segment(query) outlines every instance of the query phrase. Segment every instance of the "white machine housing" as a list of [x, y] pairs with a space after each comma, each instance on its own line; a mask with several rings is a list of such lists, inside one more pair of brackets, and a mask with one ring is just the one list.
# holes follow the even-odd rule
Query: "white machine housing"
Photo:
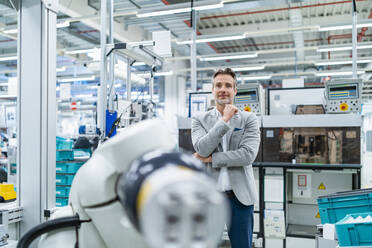
[[326, 113], [359, 113], [361, 110], [361, 101], [362, 83], [362, 79], [334, 79], [336, 80], [327, 81], [325, 84], [325, 92], [324, 90], [325, 98], [325, 107]]
[[255, 83], [253, 84], [246, 84], [238, 85], [237, 88], [237, 93], [235, 97], [235, 106], [240, 110], [254, 113], [257, 115], [264, 115], [265, 113], [265, 92], [261, 84], [259, 83]]
[[[202, 173], [192, 173], [186, 170], [177, 177], [177, 170], [172, 170], [164, 176], [159, 178], [159, 173], [165, 170], [160, 170], [156, 173], [159, 180], [154, 176], [151, 182], [152, 189], [147, 192], [141, 218], [143, 237], [134, 228], [118, 198], [117, 182], [120, 176], [128, 170], [134, 160], [145, 154], [149, 157], [157, 155], [153, 151], [157, 150], [170, 151], [175, 148], [176, 144], [163, 121], [155, 120], [146, 120], [129, 127], [123, 132], [102, 144], [94, 153], [91, 159], [79, 169], [73, 181], [69, 199], [69, 205], [58, 210], [53, 214], [52, 218], [79, 215], [80, 220], [90, 221], [81, 224], [77, 234], [74, 227], [49, 232], [41, 238], [38, 247], [74, 248], [78, 236], [79, 248], [118, 248], [129, 247], [133, 248], [190, 247], [215, 247], [222, 233], [225, 222], [228, 218], [227, 213], [227, 203], [221, 194], [215, 190], [214, 181]], [[183, 239], [176, 239], [177, 242], [167, 240], [163, 232], [164, 228], [170, 228], [169, 223], [164, 222], [169, 211], [164, 211], [173, 201], [161, 200], [169, 194], [178, 194], [177, 208], [173, 209], [182, 222], [177, 225], [180, 232], [174, 235]], [[198, 234], [205, 236], [207, 245], [203, 246], [199, 244], [187, 245], [188, 237], [195, 237], [193, 226], [198, 229]], [[198, 214], [203, 211], [207, 211], [204, 223], [199, 221], [196, 226], [188, 221], [193, 214]], [[206, 194], [207, 198], [194, 197]], [[168, 242], [172, 244], [163, 244]]]

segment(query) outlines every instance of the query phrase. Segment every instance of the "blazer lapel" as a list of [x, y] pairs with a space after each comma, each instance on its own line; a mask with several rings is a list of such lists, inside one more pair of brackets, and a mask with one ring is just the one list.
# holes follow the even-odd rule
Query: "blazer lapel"
[[227, 134], [227, 150], [230, 150], [230, 147], [231, 137], [235, 127], [238, 126], [239, 126], [240, 120], [240, 114], [239, 112], [233, 116], [230, 121], [230, 124], [229, 124], [231, 128], [230, 129], [227, 133], [226, 136]]

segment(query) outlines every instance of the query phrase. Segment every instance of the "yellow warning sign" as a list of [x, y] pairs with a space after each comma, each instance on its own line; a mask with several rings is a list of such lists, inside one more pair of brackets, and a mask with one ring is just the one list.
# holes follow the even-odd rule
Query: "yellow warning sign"
[[316, 218], [320, 218], [320, 216], [319, 211], [315, 217]]
[[321, 183], [318, 188], [320, 190], [325, 190], [326, 188], [324, 184], [322, 183]]

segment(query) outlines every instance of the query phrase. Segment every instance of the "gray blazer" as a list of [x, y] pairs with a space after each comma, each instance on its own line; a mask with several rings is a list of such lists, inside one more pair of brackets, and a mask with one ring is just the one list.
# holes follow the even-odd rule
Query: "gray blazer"
[[[221, 167], [227, 167], [228, 175], [233, 191], [240, 202], [245, 205], [253, 205], [257, 200], [257, 194], [253, 172], [252, 163], [255, 159], [259, 148], [260, 138], [260, 131], [258, 121], [255, 114], [241, 111], [234, 115], [230, 121], [229, 125], [217, 116], [216, 110], [213, 109], [205, 113], [196, 116], [192, 118], [192, 142], [195, 150], [200, 156], [205, 157], [212, 155], [212, 163], [207, 165], [207, 169], [217, 181]], [[223, 152], [222, 143], [222, 137], [227, 133], [227, 151]]]

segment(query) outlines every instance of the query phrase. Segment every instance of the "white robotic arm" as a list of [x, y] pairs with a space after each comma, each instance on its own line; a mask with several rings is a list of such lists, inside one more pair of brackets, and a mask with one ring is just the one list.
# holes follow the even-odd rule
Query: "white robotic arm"
[[[79, 170], [74, 179], [70, 194], [69, 205], [59, 210], [54, 214], [53, 227], [48, 223], [44, 223], [27, 233], [20, 241], [18, 247], [23, 248], [27, 246], [37, 234], [48, 233], [43, 236], [39, 243], [40, 248], [48, 247], [113, 248], [125, 247], [136, 248], [148, 247], [161, 248], [165, 247], [182, 248], [202, 247], [206, 248], [215, 247], [220, 239], [227, 217], [227, 205], [223, 196], [215, 190], [214, 182], [204, 171], [204, 166], [197, 160], [188, 155], [171, 151], [176, 145], [163, 122], [155, 120], [148, 120], [129, 127], [123, 132], [104, 143], [94, 154], [90, 160]], [[65, 217], [60, 219], [55, 217]]]

